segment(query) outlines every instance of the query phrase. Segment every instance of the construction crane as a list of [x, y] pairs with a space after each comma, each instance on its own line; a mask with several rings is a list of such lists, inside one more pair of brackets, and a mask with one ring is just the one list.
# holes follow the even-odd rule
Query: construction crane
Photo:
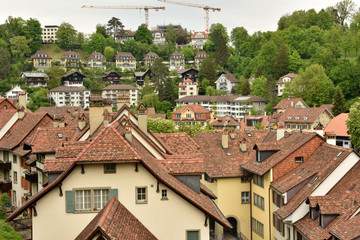
[[206, 15], [205, 20], [206, 18], [206, 31], [208, 34], [209, 30], [209, 10], [212, 10], [213, 12], [217, 11], [221, 11], [221, 8], [215, 8], [207, 6], [190, 3], [187, 3], [175, 1], [169, 0], [159, 0], [157, 1], [163, 2], [175, 4], [180, 5], [192, 7], [203, 8], [205, 11]]
[[165, 7], [161, 7], [145, 6], [93, 6], [83, 5], [81, 8], [106, 9], [135, 9], [144, 10], [145, 12], [145, 23], [148, 28], [149, 24], [149, 15], [148, 11], [150, 10], [154, 10], [156, 11], [161, 10], [165, 10]]

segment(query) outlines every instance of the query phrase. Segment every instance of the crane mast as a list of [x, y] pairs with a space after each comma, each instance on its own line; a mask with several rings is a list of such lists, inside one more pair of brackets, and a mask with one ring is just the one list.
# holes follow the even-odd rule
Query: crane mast
[[135, 9], [144, 10], [145, 14], [145, 23], [148, 28], [149, 25], [149, 10], [154, 10], [156, 11], [161, 10], [165, 10], [165, 7], [161, 7], [145, 6], [94, 6], [84, 5], [80, 8], [84, 8], [101, 9]]
[[191, 3], [187, 3], [170, 0], [159, 0], [157, 1], [169, 3], [186, 6], [192, 7], [201, 8], [205, 10], [205, 14], [206, 28], [206, 32], [209, 32], [209, 10], [212, 10], [213, 12], [217, 11], [221, 11], [221, 8], [215, 8], [208, 6], [196, 4]]

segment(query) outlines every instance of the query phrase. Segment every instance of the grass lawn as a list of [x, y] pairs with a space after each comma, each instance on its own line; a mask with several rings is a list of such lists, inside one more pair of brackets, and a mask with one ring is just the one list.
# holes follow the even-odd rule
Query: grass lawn
[[[66, 50], [56, 47], [58, 45], [54, 44], [42, 44], [41, 49], [42, 50], [46, 51], [52, 59], [54, 61], [59, 60], [59, 62], [61, 57], [66, 51]], [[86, 60], [86, 58], [84, 54], [83, 50], [79, 49], [74, 49], [75, 52], [79, 54], [80, 54], [82, 60]]]

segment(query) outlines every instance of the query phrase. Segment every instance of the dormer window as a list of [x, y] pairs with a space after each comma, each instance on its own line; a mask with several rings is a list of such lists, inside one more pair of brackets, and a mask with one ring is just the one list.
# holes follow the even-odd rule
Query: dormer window
[[303, 156], [297, 156], [299, 157], [295, 157], [295, 162], [298, 163], [302, 163], [304, 159], [303, 160]]
[[299, 120], [299, 117], [295, 117], [295, 120]]
[[307, 120], [309, 118], [307, 117], [303, 117], [304, 120]]
[[288, 116], [287, 119], [290, 120], [293, 118], [290, 116]]
[[320, 214], [319, 223], [321, 227], [324, 227], [324, 215], [322, 214]]

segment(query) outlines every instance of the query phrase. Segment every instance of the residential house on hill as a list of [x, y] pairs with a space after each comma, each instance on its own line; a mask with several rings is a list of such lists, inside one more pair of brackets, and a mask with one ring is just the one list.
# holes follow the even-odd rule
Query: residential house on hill
[[145, 71], [140, 72], [136, 72], [134, 73], [136, 80], [136, 84], [140, 87], [142, 87], [145, 83], [145, 78], [148, 77], [151, 81], [151, 79], [153, 75], [150, 68]]
[[136, 60], [134, 56], [129, 52], [118, 52], [115, 57], [116, 63], [116, 67], [121, 69], [123, 71], [127, 70], [130, 71], [134, 71], [136, 68]]
[[61, 81], [62, 81], [62, 85], [68, 87], [81, 87], [83, 86], [83, 82], [86, 77], [82, 74], [76, 71], [72, 71], [63, 75]]
[[42, 27], [42, 36], [41, 34], [42, 39], [42, 43], [56, 43], [57, 39], [57, 38], [56, 34], [59, 27], [60, 26], [54, 25], [45, 25], [43, 29]]
[[128, 95], [129, 101], [130, 106], [134, 106], [137, 105], [138, 99], [138, 89], [135, 87], [131, 85], [123, 84], [118, 84], [116, 85], [110, 85], [102, 89], [102, 97], [111, 99], [113, 103], [113, 107], [116, 108], [117, 106], [117, 102], [118, 94], [121, 93], [125, 93]]
[[207, 41], [209, 37], [208, 33], [204, 32], [193, 32], [195, 33], [191, 34], [191, 41], [190, 45], [194, 48], [199, 49], [204, 49], [204, 45], [206, 41]]
[[195, 65], [197, 69], [201, 69], [200, 68], [202, 64], [203, 58], [204, 60], [207, 56], [206, 52], [202, 51], [199, 51], [194, 58], [195, 61]]
[[198, 82], [199, 80], [199, 70], [195, 69], [191, 68], [193, 69], [182, 69], [178, 71], [179, 74], [183, 80], [190, 79], [195, 82]]
[[89, 103], [90, 91], [86, 89], [82, 85], [81, 87], [69, 86], [59, 86], [59, 87], [49, 90], [49, 96], [55, 104], [57, 107], [68, 106], [78, 107], [79, 106], [85, 109], [89, 107]]
[[9, 100], [19, 100], [19, 95], [22, 95], [20, 94], [25, 93], [26, 97], [26, 102], [28, 102], [28, 93], [22, 89], [21, 90], [20, 86], [16, 85], [12, 87], [9, 91], [5, 93], [5, 98], [7, 98]]
[[255, 116], [247, 115], [241, 120], [240, 124], [240, 128], [243, 129], [247, 130], [251, 129], [255, 129], [256, 124], [260, 124], [260, 126], [266, 129], [269, 128], [270, 122], [270, 116]]
[[284, 122], [286, 131], [299, 131], [314, 132], [315, 128], [319, 126], [326, 127], [329, 123], [333, 116], [326, 108], [289, 108], [279, 117], [278, 122]]
[[214, 114], [219, 117], [228, 116], [233, 116], [240, 120], [245, 117], [252, 108], [256, 111], [264, 111], [265, 107], [267, 103], [267, 100], [261, 97], [255, 96], [227, 95], [229, 96], [215, 96], [199, 95], [197, 96], [190, 96], [175, 100], [177, 106], [181, 105], [192, 104], [196, 104], [201, 105], [207, 109], [214, 111]]
[[36, 70], [43, 71], [50, 67], [51, 67], [52, 63], [52, 58], [50, 57], [46, 51], [42, 50], [38, 50], [31, 58], [33, 63], [33, 66]]
[[154, 30], [152, 31], [151, 31], [153, 38], [153, 43], [157, 45], [162, 45], [166, 43], [166, 36], [165, 32], [164, 32], [160, 30]]
[[275, 106], [273, 110], [277, 113], [281, 113], [290, 108], [309, 108], [309, 106], [300, 98], [292, 98], [288, 97], [290, 98], [285, 98], [281, 99], [279, 103]]
[[48, 75], [44, 73], [27, 72], [23, 72], [25, 73], [22, 73], [22, 77], [25, 81], [26, 84], [31, 87], [47, 87]]
[[236, 77], [236, 76], [230, 73], [226, 72], [227, 73], [222, 73], [219, 78], [215, 81], [216, 85], [216, 89], [219, 90], [226, 92], [228, 94], [234, 93], [233, 92], [233, 90], [236, 84], [240, 82], [239, 81]]
[[210, 121], [212, 118], [212, 113], [201, 105], [192, 104], [188, 104], [180, 108], [173, 112], [172, 119], [175, 123], [176, 126], [180, 126], [182, 124], [186, 125], [190, 125], [201, 124], [202, 126], [206, 126]]
[[213, 116], [213, 118], [210, 122], [209, 124], [216, 130], [221, 130], [225, 129], [236, 130], [240, 129], [240, 125], [238, 122], [238, 120], [231, 116], [225, 116], [221, 117]]
[[128, 40], [133, 40], [135, 39], [134, 34], [131, 30], [123, 30], [116, 34], [115, 38], [116, 42], [122, 43], [123, 44]]
[[185, 58], [183, 54], [178, 52], [173, 52], [175, 53], [172, 53], [169, 59], [170, 60], [170, 64], [169, 69], [172, 70], [177, 70], [184, 69], [185, 65]]
[[153, 63], [155, 59], [159, 57], [156, 53], [152, 52], [150, 52], [146, 54], [143, 59], [144, 60], [144, 64], [148, 66], [151, 66]]
[[120, 84], [121, 76], [117, 73], [114, 71], [110, 71], [108, 72], [104, 72], [103, 78], [103, 82], [107, 83], [116, 84]]
[[87, 58], [87, 63], [89, 68], [95, 68], [93, 67], [102, 68], [106, 69], [104, 68], [106, 67], [104, 63], [106, 63], [106, 59], [104, 55], [102, 53], [96, 52], [92, 52]]
[[179, 99], [188, 96], [194, 96], [198, 95], [198, 87], [197, 82], [193, 82], [193, 80], [189, 79], [187, 79], [182, 82], [179, 83]]
[[67, 51], [66, 53], [61, 56], [61, 60], [60, 62], [62, 65], [66, 70], [78, 70], [80, 67], [81, 62], [81, 58], [79, 54], [73, 51]]
[[285, 88], [285, 84], [288, 83], [292, 82], [293, 79], [299, 75], [295, 73], [289, 73], [285, 75], [281, 77], [280, 77], [277, 83], [277, 94], [280, 98], [283, 94], [283, 92]]
[[[155, 135], [147, 130], [145, 110], [142, 104], [138, 117], [134, 116], [125, 105], [115, 117], [115, 121], [111, 116], [106, 117], [94, 134], [91, 141], [79, 152], [73, 152], [70, 144], [57, 149], [63, 155], [58, 155], [56, 159], [45, 159], [44, 167], [50, 176], [55, 173], [58, 177], [52, 179], [45, 188], [31, 198], [7, 218], [8, 222], [14, 219], [30, 207], [32, 220], [32, 239], [90, 239], [97, 238], [106, 234], [125, 234], [119, 236], [132, 236], [135, 231], [145, 235], [143, 239], [154, 239], [151, 234], [157, 239], [210, 239], [214, 230], [215, 222], [226, 228], [232, 227], [212, 200], [217, 197], [200, 182], [200, 176], [203, 171], [202, 160], [195, 143], [185, 134], [180, 133], [172, 134]], [[120, 232], [108, 227], [102, 219], [117, 226], [136, 226], [130, 220], [136, 218], [148, 231], [138, 224], [131, 232], [122, 228]], [[103, 229], [97, 228], [93, 225], [100, 224]], [[123, 218], [129, 219], [124, 224]], [[92, 106], [99, 109], [102, 107], [93, 105]], [[65, 156], [75, 156], [69, 158]]]
[[353, 148], [352, 141], [351, 143], [350, 136], [346, 123], [346, 121], [348, 118], [348, 113], [342, 113], [337, 116], [331, 119], [331, 120], [324, 130], [324, 136], [326, 139], [327, 143], [334, 145], [341, 146], [345, 148]]

